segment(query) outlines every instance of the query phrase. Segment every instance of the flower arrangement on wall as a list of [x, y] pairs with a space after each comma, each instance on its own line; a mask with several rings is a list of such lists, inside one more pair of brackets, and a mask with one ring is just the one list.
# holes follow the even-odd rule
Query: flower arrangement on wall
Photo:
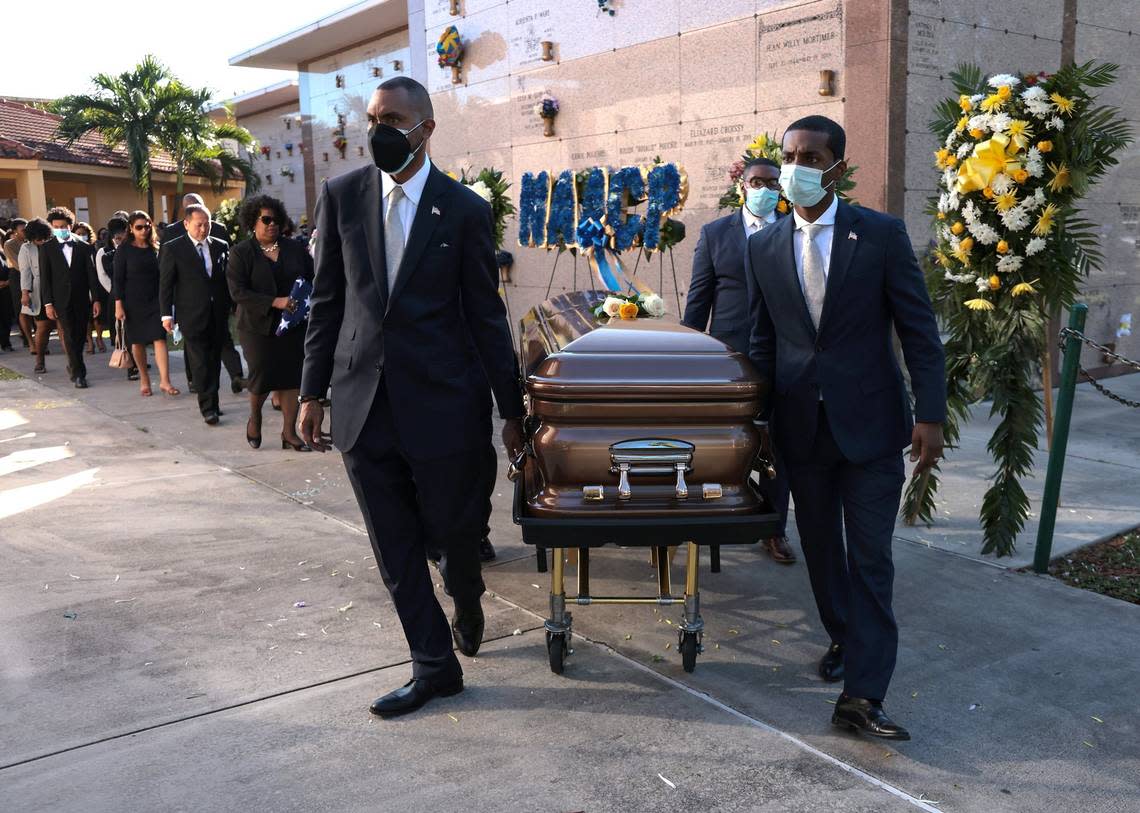
[[346, 138], [342, 135], [336, 135], [333, 140], [333, 145], [335, 149], [337, 149], [342, 160], [346, 157], [346, 150], [348, 143]]
[[450, 67], [452, 72], [452, 81], [455, 85], [461, 82], [461, 69], [463, 49], [462, 39], [456, 26], [450, 24], [441, 33], [436, 46], [438, 64], [442, 68]]
[[[773, 135], [761, 132], [746, 148], [740, 159], [729, 168], [729, 186], [718, 201], [718, 209], [739, 209], [744, 205], [744, 191], [741, 183], [745, 166], [750, 161], [757, 158], [767, 158], [780, 166], [782, 162], [781, 142]], [[842, 199], [851, 201], [850, 192], [856, 187], [853, 178], [854, 167], [850, 166], [835, 188]], [[787, 214], [791, 209], [790, 203], [782, 194], [777, 204], [777, 211], [781, 214]]]
[[294, 143], [288, 142], [283, 145], [288, 155], [291, 156], [293, 155]]
[[260, 153], [263, 157], [268, 158], [271, 152], [271, 148], [267, 145], [262, 145], [260, 148]]
[[[935, 307], [950, 336], [946, 344], [948, 396], [947, 447], [953, 447], [972, 402], [989, 397], [1000, 420], [989, 444], [997, 469], [982, 504], [983, 553], [1011, 554], [1030, 507], [1019, 480], [1030, 472], [1046, 405], [1035, 389], [1039, 374], [1045, 378], [1045, 398], [1049, 398], [1048, 318], [1074, 302], [1081, 280], [1103, 263], [1095, 225], [1083, 216], [1078, 205], [1093, 183], [1118, 163], [1119, 152], [1131, 142], [1131, 129], [1116, 109], [1098, 105], [1093, 91], [1116, 81], [1117, 65], [1088, 63], [1063, 67], [1056, 74], [998, 74], [986, 78], [977, 66], [962, 66], [949, 76], [958, 95], [938, 104], [931, 127], [943, 144], [933, 158], [938, 171], [938, 196], [930, 203], [936, 243], [928, 262], [928, 283]], [[908, 522], [931, 521], [938, 479], [936, 474], [909, 484], [903, 515]]]
[[294, 182], [295, 178], [295, 173], [294, 169], [290, 166], [282, 166], [279, 171], [282, 176], [288, 178], [290, 182]]
[[496, 250], [502, 250], [507, 219], [517, 211], [508, 192], [511, 185], [504, 177], [502, 172], [492, 167], [482, 169], [475, 173], [465, 170], [459, 180], [491, 205], [492, 212], [494, 237]]
[[612, 17], [616, 15], [616, 4], [615, 0], [597, 0], [598, 12], [600, 14], [607, 14]]
[[554, 124], [555, 119], [559, 113], [560, 107], [558, 100], [552, 96], [545, 94], [535, 106], [535, 114], [543, 121], [544, 129], [544, 136], [551, 137], [555, 135]]

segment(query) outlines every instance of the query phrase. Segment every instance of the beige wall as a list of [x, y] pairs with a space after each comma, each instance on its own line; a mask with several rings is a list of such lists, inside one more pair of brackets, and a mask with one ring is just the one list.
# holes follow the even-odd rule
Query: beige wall
[[[639, 275], [663, 293], [673, 316], [683, 304], [700, 227], [720, 215], [715, 203], [728, 185], [727, 170], [759, 131], [779, 133], [794, 117], [821, 112], [843, 123], [845, 119], [845, 3], [839, 0], [789, 2], [750, 0], [692, 3], [675, 0], [624, 0], [613, 17], [597, 15], [592, 3], [537, 0], [524, 4], [466, 0], [462, 19], [450, 17], [448, 0], [426, 0], [424, 16], [428, 81], [439, 124], [432, 145], [433, 160], [444, 169], [495, 167], [507, 172], [516, 195], [522, 172], [650, 163], [655, 156], [681, 164], [689, 176], [690, 195], [682, 215], [688, 235], [675, 253], [677, 288], [669, 258], [639, 267]], [[505, 247], [516, 255], [515, 282], [508, 291], [515, 317], [544, 297], [555, 254], [518, 246], [513, 222]], [[454, 22], [466, 43], [462, 86], [451, 84], [451, 71], [437, 67], [433, 50], [441, 30]], [[545, 92], [557, 97], [561, 106], [554, 138], [546, 138], [532, 107]], [[574, 262], [567, 256], [558, 264], [552, 294], [575, 287]], [[835, 96], [825, 98], [818, 95], [819, 69], [836, 71]], [[554, 41], [556, 62], [541, 61], [541, 40]], [[580, 288], [589, 285], [587, 265], [579, 260], [575, 281]], [[882, 182], [868, 173], [868, 184], [881, 196]], [[858, 145], [852, 145], [852, 161], [860, 164]]]
[[[1056, 71], [1068, 48], [1078, 63], [1092, 59], [1122, 64], [1118, 84], [1103, 93], [1102, 101], [1119, 107], [1140, 133], [1140, 96], [1134, 91], [1140, 81], [1140, 4], [1132, 0], [1075, 0], [1076, 24], [1066, 31], [1064, 24], [1065, 0], [1012, 0], [991, 4], [966, 4], [956, 0], [910, 0], [907, 105], [906, 213], [909, 232], [917, 248], [928, 242], [930, 220], [922, 211], [938, 180], [930, 159], [938, 145], [926, 126], [933, 104], [954, 92], [945, 75], [963, 61], [978, 63], [986, 73], [1007, 72]], [[1140, 357], [1140, 146], [1134, 145], [1122, 157], [1121, 165], [1087, 195], [1086, 213], [1100, 225], [1106, 266], [1086, 281], [1080, 299], [1090, 305], [1086, 333], [1100, 342], [1119, 341], [1120, 351], [1132, 358]], [[1115, 334], [1121, 313], [1132, 312], [1137, 326], [1133, 337], [1117, 340]], [[1102, 366], [1098, 355], [1086, 350], [1081, 361], [1086, 368]]]
[[[255, 172], [263, 178], [259, 193], [270, 195], [282, 201], [290, 217], [297, 223], [306, 214], [305, 181], [305, 163], [302, 145], [302, 132], [298, 104], [282, 106], [240, 118], [238, 123], [249, 130], [259, 144], [251, 155]], [[294, 172], [292, 181], [282, 171], [286, 166]], [[263, 155], [260, 147], [269, 147], [269, 155]], [[291, 151], [286, 145], [292, 145]]]

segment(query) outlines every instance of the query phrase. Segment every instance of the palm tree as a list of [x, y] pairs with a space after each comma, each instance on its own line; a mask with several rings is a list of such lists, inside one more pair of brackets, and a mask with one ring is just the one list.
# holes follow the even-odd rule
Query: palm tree
[[207, 179], [215, 191], [221, 192], [229, 180], [242, 179], [248, 192], [256, 190], [261, 183], [250, 162], [232, 149], [230, 144], [249, 149], [255, 142], [248, 130], [238, 125], [231, 114], [225, 122], [217, 123], [210, 118], [208, 107], [210, 92], [206, 89], [191, 91], [192, 101], [177, 107], [166, 116], [157, 139], [171, 155], [176, 167], [176, 200], [171, 219], [176, 219], [184, 188], [184, 179], [187, 172], [193, 172]]
[[138, 191], [146, 194], [148, 212], [154, 215], [154, 195], [151, 186], [151, 154], [160, 145], [159, 137], [167, 114], [196, 101], [196, 93], [176, 80], [165, 66], [152, 55], [147, 55], [134, 69], [115, 76], [101, 73], [93, 77], [95, 93], [66, 96], [52, 103], [51, 110], [62, 117], [58, 127], [58, 134], [70, 144], [89, 133], [98, 132], [109, 147], [123, 146], [127, 153], [131, 180]]

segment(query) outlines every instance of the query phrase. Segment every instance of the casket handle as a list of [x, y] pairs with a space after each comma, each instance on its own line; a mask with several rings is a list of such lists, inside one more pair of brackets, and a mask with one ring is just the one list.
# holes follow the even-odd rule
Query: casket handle
[[688, 489], [684, 474], [692, 471], [694, 445], [685, 441], [670, 439], [641, 439], [618, 442], [610, 447], [611, 472], [619, 475], [618, 497], [622, 500], [632, 499], [632, 492], [629, 480], [630, 475], [647, 476], [661, 476], [676, 475], [675, 496], [679, 499], [688, 499]]

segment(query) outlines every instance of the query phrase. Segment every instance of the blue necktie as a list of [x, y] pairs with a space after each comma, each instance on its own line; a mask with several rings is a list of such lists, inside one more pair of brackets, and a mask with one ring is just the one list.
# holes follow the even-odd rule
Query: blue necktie
[[204, 252], [204, 246], [202, 243], [198, 243], [197, 246], [198, 248], [198, 252], [204, 268], [207, 274], [207, 276], [212, 278], [211, 270], [207, 264], [206, 259]]

